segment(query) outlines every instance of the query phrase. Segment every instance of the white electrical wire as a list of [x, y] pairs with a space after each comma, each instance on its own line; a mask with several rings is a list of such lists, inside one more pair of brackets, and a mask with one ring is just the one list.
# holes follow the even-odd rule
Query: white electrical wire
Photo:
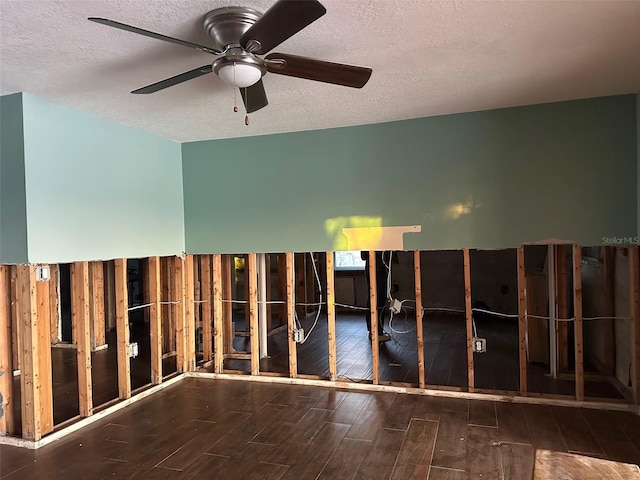
[[312, 262], [314, 274], [317, 284], [319, 295], [319, 300], [317, 313], [313, 324], [304, 337], [301, 341], [301, 344], [306, 342], [310, 335], [317, 325], [321, 310], [320, 306], [324, 304], [323, 299], [323, 295], [321, 284], [316, 265], [316, 262], [312, 252], [309, 252]]
[[132, 307], [130, 307], [126, 310], [131, 311], [132, 311], [144, 308], [149, 307], [155, 304], [155, 303], [152, 302], [152, 303], [145, 304]]
[[361, 307], [353, 305], [344, 304], [335, 302], [334, 305], [337, 306], [341, 307], [346, 308], [357, 310], [368, 311], [371, 309], [366, 307]]

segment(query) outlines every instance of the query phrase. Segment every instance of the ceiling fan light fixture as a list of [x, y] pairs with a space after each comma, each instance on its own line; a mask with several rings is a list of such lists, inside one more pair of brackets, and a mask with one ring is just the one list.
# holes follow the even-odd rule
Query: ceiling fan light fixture
[[243, 88], [251, 86], [258, 82], [262, 76], [262, 71], [258, 66], [241, 63], [235, 63], [231, 64], [227, 64], [220, 67], [217, 73], [221, 80], [228, 84], [239, 88]]

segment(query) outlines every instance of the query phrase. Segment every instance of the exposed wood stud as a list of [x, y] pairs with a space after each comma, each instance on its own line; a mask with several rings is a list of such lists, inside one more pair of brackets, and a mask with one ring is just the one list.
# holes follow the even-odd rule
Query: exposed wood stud
[[636, 404], [640, 404], [640, 258], [639, 245], [629, 246], [629, 269], [630, 277], [629, 281], [630, 287], [630, 310], [632, 321], [632, 332], [633, 337], [632, 342], [632, 377], [633, 397]]
[[294, 253], [295, 279], [295, 291], [296, 305], [295, 307], [299, 318], [304, 318], [308, 312], [307, 305], [302, 305], [307, 303], [306, 278], [306, 253]]
[[[557, 318], [562, 319], [568, 318], [569, 313], [567, 295], [568, 286], [567, 259], [567, 251], [564, 245], [555, 245], [556, 253], [556, 300]], [[558, 334], [557, 343], [558, 367], [558, 371], [562, 372], [568, 370], [568, 342], [569, 338], [568, 334], [569, 322], [563, 321], [559, 321], [557, 326]]]
[[225, 334], [224, 323], [223, 291], [222, 284], [222, 256], [216, 253], [213, 257], [213, 313], [214, 359], [214, 373], [223, 373], [224, 347], [224, 332]]
[[[17, 297], [19, 304], [18, 310], [22, 333], [19, 339], [19, 347], [21, 371], [21, 399], [22, 437], [28, 440], [38, 440], [44, 435], [53, 430], [53, 410], [51, 378], [50, 370], [51, 358], [49, 320], [39, 322], [35, 265], [20, 265], [16, 267]], [[48, 295], [46, 308], [48, 312]], [[48, 365], [49, 371], [44, 371]]]
[[[271, 302], [272, 296], [271, 268], [271, 258], [270, 254], [265, 254], [266, 274], [266, 280], [265, 278], [266, 286], [266, 300]], [[267, 332], [271, 331], [272, 327], [272, 304], [268, 303], [266, 306], [266, 311], [267, 319], [266, 317], [267, 328]]]
[[185, 290], [185, 260], [181, 257], [173, 257], [174, 266], [173, 277], [173, 291], [172, 300], [177, 303], [173, 305], [176, 346], [176, 363], [178, 372], [182, 373], [188, 370], [187, 351], [187, 338], [188, 334], [186, 325]]
[[151, 383], [155, 385], [162, 383], [162, 324], [161, 291], [162, 287], [161, 280], [161, 272], [160, 259], [157, 255], [148, 259], [148, 280], [146, 283], [149, 291], [148, 296], [150, 305], [150, 339], [151, 361]]
[[576, 400], [580, 401], [584, 401], [584, 377], [583, 354], [583, 331], [582, 308], [582, 290], [581, 267], [581, 247], [578, 245], [573, 245], [573, 291], [574, 313], [574, 330], [575, 352], [575, 382]]
[[0, 265], [0, 435], [8, 435], [15, 434], [15, 421], [13, 411], [13, 355], [11, 327], [11, 311], [10, 296], [11, 286], [10, 267], [5, 265]]
[[185, 284], [184, 288], [185, 292], [184, 300], [185, 310], [186, 343], [185, 358], [185, 371], [191, 371], [195, 370], [196, 352], [196, 329], [195, 312], [197, 305], [194, 300], [194, 271], [195, 267], [193, 255], [187, 255], [184, 261], [185, 269]]
[[202, 314], [203, 361], [208, 362], [213, 358], [212, 337], [212, 292], [211, 259], [211, 255], [201, 255], [201, 296], [202, 306], [201, 310]]
[[120, 399], [127, 399], [131, 397], [131, 380], [130, 373], [129, 344], [130, 331], [129, 330], [128, 297], [127, 259], [114, 259], [115, 281], [116, 315], [117, 351], [118, 375], [118, 387]]
[[287, 324], [289, 360], [289, 375], [292, 379], [297, 377], [297, 346], [294, 340], [294, 318], [295, 300], [294, 265], [294, 254], [288, 251], [285, 256], [286, 280], [286, 302]]
[[260, 358], [259, 343], [258, 300], [257, 295], [258, 288], [257, 281], [257, 260], [255, 252], [247, 255], [248, 263], [248, 268], [247, 268], [249, 292], [248, 300], [249, 308], [249, 325], [251, 352], [251, 375], [259, 375], [259, 360]]
[[414, 278], [416, 310], [416, 326], [417, 348], [417, 354], [419, 381], [420, 388], [425, 388], [425, 380], [424, 347], [423, 324], [423, 309], [421, 283], [421, 251], [414, 251]]
[[518, 293], [518, 307], [519, 329], [519, 371], [520, 395], [527, 396], [527, 351], [526, 336], [527, 332], [526, 305], [526, 282], [525, 259], [525, 251], [524, 246], [520, 246], [517, 250], [517, 271]]
[[50, 290], [48, 281], [36, 282], [37, 317], [38, 327], [38, 346], [37, 359], [39, 364], [40, 382], [40, 400], [42, 435], [52, 431], [54, 426], [53, 405], [52, 365], [50, 341], [50, 300], [49, 296]]
[[327, 310], [328, 332], [329, 366], [330, 380], [334, 382], [337, 378], [337, 355], [336, 338], [335, 295], [335, 283], [334, 260], [334, 256], [333, 252], [326, 252], [326, 294]]
[[379, 374], [379, 353], [378, 310], [377, 290], [376, 259], [376, 251], [369, 251], [369, 286], [370, 308], [371, 327], [372, 357], [373, 384], [377, 385], [380, 381]]
[[[194, 302], [193, 309], [194, 324], [195, 332], [198, 332], [198, 328], [201, 328], [202, 324], [201, 307], [202, 307], [201, 272], [200, 268], [203, 255], [191, 255], [193, 266], [193, 274], [191, 280], [193, 287], [193, 298]], [[202, 351], [197, 349], [196, 345], [196, 351]]]
[[[89, 266], [89, 262], [76, 262], [71, 265], [72, 313], [72, 322], [75, 326], [77, 350], [77, 364], [79, 407], [80, 416], [85, 417], [93, 414], [91, 358], [91, 321]], [[102, 316], [101, 320], [104, 325], [104, 317]]]
[[104, 267], [101, 261], [90, 262], [90, 294], [91, 298], [90, 307], [90, 311], [92, 331], [92, 336], [91, 345], [93, 349], [105, 345], [106, 341], [105, 326]]
[[[277, 254], [277, 265], [278, 287], [279, 298], [286, 298], [286, 254]], [[287, 313], [287, 309], [286, 302], [280, 305], [279, 312], [279, 325], [286, 325]]]
[[20, 339], [22, 338], [22, 318], [20, 310], [20, 301], [19, 303], [20, 293], [18, 279], [18, 265], [10, 266], [10, 302], [11, 308], [12, 330], [11, 328], [13, 346], [17, 346], [13, 350], [13, 370], [20, 370], [21, 354], [20, 348], [17, 347], [20, 343]]
[[471, 297], [470, 260], [470, 256], [469, 249], [463, 249], [464, 263], [464, 273], [465, 295], [466, 328], [467, 346], [468, 379], [468, 388], [469, 392], [474, 392], [475, 385], [474, 378], [473, 338], [473, 317]]
[[49, 307], [50, 311], [49, 315], [50, 321], [50, 340], [51, 344], [55, 344], [61, 342], [60, 319], [60, 307], [59, 300], [60, 296], [59, 285], [59, 265], [50, 265], [50, 279], [48, 283], [49, 287]]
[[[165, 352], [175, 351], [174, 337], [175, 333], [173, 325], [172, 304], [166, 303], [161, 305], [162, 331], [162, 351]], [[162, 301], [167, 302], [172, 301], [172, 291], [171, 284], [173, 275], [172, 272], [171, 257], [162, 257], [160, 260], [161, 296]]]
[[610, 319], [602, 320], [604, 328], [603, 336], [604, 348], [604, 368], [606, 375], [615, 376], [616, 349], [615, 336], [615, 321], [613, 318], [615, 315], [615, 248], [610, 246], [602, 247], [604, 287], [604, 315], [611, 317]]
[[226, 354], [234, 352], [233, 343], [234, 338], [233, 325], [233, 305], [231, 301], [233, 298], [233, 281], [232, 270], [234, 255], [223, 255], [222, 260], [222, 289], [224, 302], [223, 303], [224, 339], [225, 343], [224, 346]]

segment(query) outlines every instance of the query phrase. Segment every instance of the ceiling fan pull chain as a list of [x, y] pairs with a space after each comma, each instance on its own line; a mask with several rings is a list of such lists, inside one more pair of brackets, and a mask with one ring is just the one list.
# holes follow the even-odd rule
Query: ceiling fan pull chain
[[[249, 124], [249, 119], [248, 112], [246, 112], [245, 117], [245, 125], [248, 126]], [[244, 87], [245, 93], [246, 104], [249, 102], [248, 95], [247, 87]], [[245, 106], [245, 111], [246, 109], [246, 105]]]
[[[234, 104], [233, 111], [237, 113], [238, 111], [236, 95], [236, 90], [235, 88], [233, 89], [234, 93]], [[234, 79], [234, 85], [235, 83], [235, 68], [233, 69]], [[234, 63], [234, 68], [235, 66], [235, 61]]]

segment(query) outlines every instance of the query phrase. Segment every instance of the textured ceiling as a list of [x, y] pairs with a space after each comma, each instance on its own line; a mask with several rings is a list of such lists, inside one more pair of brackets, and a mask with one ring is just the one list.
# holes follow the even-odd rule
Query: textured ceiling
[[212, 55], [89, 22], [88, 16], [105, 17], [193, 42], [209, 44], [201, 19], [208, 10], [228, 5], [246, 5], [265, 12], [274, 0], [240, 1], [236, 0], [40, 1], [0, 0], [0, 77], [2, 94], [24, 91], [177, 141], [186, 141], [256, 135], [372, 123], [452, 113], [640, 91], [640, 1], [573, 2], [496, 2], [448, 0], [321, 0], [328, 13], [274, 50], [374, 68], [370, 82], [361, 90], [270, 74], [263, 78], [270, 105], [251, 115], [249, 127], [244, 125], [244, 114], [233, 112], [234, 90], [210, 74], [150, 95], [130, 95], [129, 91], [213, 61]]

